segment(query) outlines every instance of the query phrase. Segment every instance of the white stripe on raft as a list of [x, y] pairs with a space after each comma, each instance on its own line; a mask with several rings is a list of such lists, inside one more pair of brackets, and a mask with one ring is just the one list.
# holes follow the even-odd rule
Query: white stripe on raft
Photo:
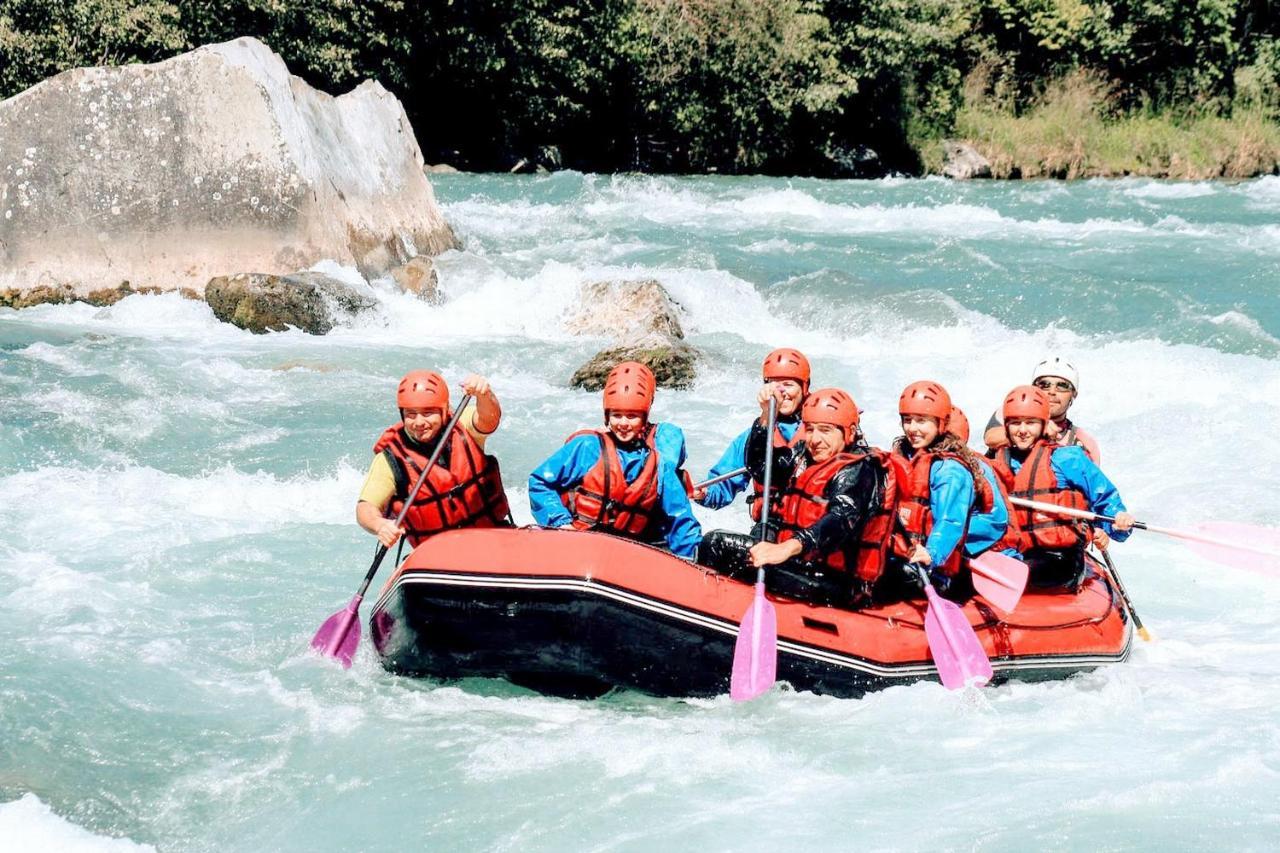
[[[402, 575], [378, 600], [375, 609], [383, 609], [389, 599], [402, 585], [423, 584], [518, 589], [544, 589], [591, 593], [736, 637], [738, 624], [675, 606], [588, 579], [495, 577], [444, 573], [411, 572]], [[779, 638], [778, 649], [797, 656], [884, 677], [914, 677], [936, 675], [936, 667], [930, 663], [883, 665], [864, 659]], [[1118, 654], [1109, 654], [1020, 657], [1009, 660], [992, 660], [993, 669], [997, 672], [1111, 664], [1127, 660], [1130, 654], [1133, 634], [1132, 624], [1126, 621], [1125, 644]]]

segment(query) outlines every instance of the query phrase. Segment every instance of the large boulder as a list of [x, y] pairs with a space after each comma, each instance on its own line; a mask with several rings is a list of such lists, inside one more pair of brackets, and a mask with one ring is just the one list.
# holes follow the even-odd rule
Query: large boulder
[[948, 140], [943, 143], [944, 147], [945, 162], [942, 171], [943, 176], [957, 180], [965, 180], [979, 178], [990, 178], [992, 174], [991, 163], [970, 144], [953, 140]]
[[304, 272], [286, 276], [256, 273], [217, 277], [208, 282], [204, 297], [218, 319], [258, 334], [295, 327], [312, 334], [320, 335], [329, 332], [343, 316], [357, 313], [374, 307], [378, 302], [371, 294], [365, 293], [344, 282], [317, 272]]
[[367, 81], [341, 97], [332, 97], [291, 76], [282, 60], [258, 40], [244, 38], [201, 48], [158, 64], [69, 70], [0, 103], [0, 290], [68, 285], [79, 294], [129, 281], [134, 288], [202, 287], [213, 276], [247, 268], [282, 275], [326, 259], [358, 268], [368, 279], [421, 254], [432, 255], [458, 245], [441, 214], [424, 171], [421, 152], [400, 102], [377, 83]]
[[591, 358], [575, 372], [570, 381], [571, 386], [593, 391], [602, 389], [608, 373], [618, 362], [630, 360], [639, 361], [653, 369], [658, 386], [673, 388], [688, 388], [696, 377], [697, 351], [686, 343], [679, 317], [683, 309], [655, 279], [642, 281], [596, 282], [582, 285], [579, 304], [566, 315], [565, 328], [573, 334], [610, 338], [613, 344]]

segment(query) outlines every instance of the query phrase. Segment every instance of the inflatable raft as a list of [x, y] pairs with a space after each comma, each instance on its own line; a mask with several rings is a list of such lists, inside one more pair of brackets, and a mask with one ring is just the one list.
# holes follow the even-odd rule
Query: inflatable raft
[[[528, 528], [451, 531], [435, 536], [416, 549], [388, 581], [371, 613], [371, 633], [383, 666], [394, 673], [441, 678], [495, 677], [558, 696], [593, 697], [619, 687], [672, 698], [726, 694], [739, 620], [752, 599], [752, 586], [714, 573], [657, 549], [599, 533]], [[854, 611], [771, 597], [776, 605], [778, 626], [778, 678], [796, 689], [849, 698], [897, 684], [937, 678], [923, 629], [924, 599]], [[1133, 631], [1105, 570], [1096, 565], [1077, 594], [1044, 594], [1029, 589], [1014, 612], [1002, 618], [979, 597], [963, 608], [991, 660], [996, 679], [1053, 680], [1127, 659]]]

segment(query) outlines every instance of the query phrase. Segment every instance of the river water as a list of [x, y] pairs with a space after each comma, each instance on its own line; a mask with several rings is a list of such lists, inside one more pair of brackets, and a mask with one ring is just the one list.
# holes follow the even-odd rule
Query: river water
[[[374, 439], [393, 418], [394, 382], [410, 367], [435, 367], [455, 382], [472, 369], [490, 376], [507, 413], [489, 447], [500, 457], [518, 521], [529, 521], [524, 476], [572, 430], [599, 420], [599, 397], [566, 389], [567, 376], [602, 343], [566, 336], [560, 318], [585, 280], [657, 277], [683, 305], [688, 336], [707, 356], [693, 390], [659, 393], [654, 416], [685, 428], [695, 475], [703, 472], [752, 416], [759, 361], [772, 346], [797, 345], [813, 359], [816, 384], [846, 387], [859, 402], [873, 444], [892, 439], [898, 391], [918, 377], [941, 380], [979, 428], [1007, 391], [1047, 352], [1073, 357], [1083, 377], [1074, 416], [1100, 439], [1106, 468], [1137, 517], [1174, 527], [1214, 518], [1280, 526], [1280, 362], [1280, 177], [1235, 184], [1114, 181], [955, 184], [933, 179], [842, 182], [771, 179], [604, 177], [564, 173], [546, 177], [438, 176], [437, 194], [467, 248], [438, 260], [449, 304], [430, 308], [374, 282], [380, 309], [321, 338], [293, 332], [256, 337], [215, 321], [206, 305], [172, 296], [134, 296], [104, 310], [81, 304], [0, 312], [0, 833], [25, 849], [308, 850], [323, 849], [607, 850], [946, 849], [1273, 849], [1280, 836], [1280, 579], [1205, 561], [1173, 541], [1138, 532], [1115, 556], [1154, 643], [1136, 645], [1131, 662], [1060, 683], [1008, 685], [964, 696], [927, 682], [844, 701], [779, 688], [754, 703], [661, 700], [624, 692], [591, 703], [550, 699], [496, 681], [443, 685], [385, 675], [366, 644], [349, 672], [306, 653], [312, 632], [353, 594], [373, 551], [351, 512]], [[742, 504], [701, 517], [705, 527], [745, 528]]]

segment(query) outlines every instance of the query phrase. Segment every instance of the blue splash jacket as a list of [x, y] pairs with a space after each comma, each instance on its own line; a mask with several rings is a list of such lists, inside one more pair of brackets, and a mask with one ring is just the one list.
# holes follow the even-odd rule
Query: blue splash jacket
[[[530, 506], [536, 522], [545, 527], [561, 527], [572, 523], [572, 515], [559, 498], [562, 493], [576, 488], [600, 459], [600, 444], [596, 436], [587, 434], [576, 437], [555, 452], [531, 473], [528, 483]], [[676, 460], [684, 461], [684, 433], [673, 424], [659, 423], [653, 442], [659, 455], [658, 480], [660, 514], [664, 517], [661, 528], [669, 549], [677, 556], [692, 558], [702, 537], [701, 526], [694, 516], [684, 485], [676, 472]], [[627, 482], [633, 482], [643, 470], [650, 451], [646, 445], [631, 449], [618, 448], [619, 459]]]

